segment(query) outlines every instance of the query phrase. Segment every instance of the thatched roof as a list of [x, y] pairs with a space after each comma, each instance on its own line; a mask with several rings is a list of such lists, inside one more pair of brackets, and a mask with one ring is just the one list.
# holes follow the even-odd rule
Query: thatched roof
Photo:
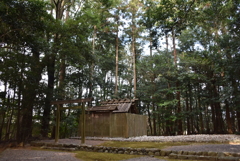
[[103, 101], [99, 104], [101, 104], [101, 106], [96, 106], [88, 108], [87, 111], [92, 112], [105, 112], [122, 113], [137, 113], [136, 104], [136, 103], [138, 99], [114, 99], [112, 100]]

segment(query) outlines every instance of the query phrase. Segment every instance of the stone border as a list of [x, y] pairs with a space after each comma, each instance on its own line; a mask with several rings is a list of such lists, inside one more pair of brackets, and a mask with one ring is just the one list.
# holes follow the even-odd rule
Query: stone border
[[81, 144], [82, 145], [70, 144], [62, 144], [48, 143], [33, 141], [35, 142], [31, 142], [30, 146], [40, 147], [44, 149], [62, 150], [67, 151], [84, 151], [99, 152], [110, 153], [121, 154], [138, 155], [159, 156], [166, 156], [170, 158], [168, 159], [178, 159], [201, 160], [220, 161], [240, 161], [240, 155], [239, 153], [219, 152], [203, 152], [183, 151], [166, 151], [155, 148], [120, 148], [114, 147], [96, 146]]

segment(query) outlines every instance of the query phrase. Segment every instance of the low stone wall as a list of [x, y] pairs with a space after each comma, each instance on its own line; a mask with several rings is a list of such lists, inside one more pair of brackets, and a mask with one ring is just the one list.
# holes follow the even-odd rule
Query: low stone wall
[[110, 153], [121, 154], [138, 155], [159, 156], [167, 156], [171, 159], [180, 159], [199, 160], [222, 161], [240, 161], [240, 154], [238, 153], [218, 152], [203, 152], [183, 151], [166, 151], [155, 148], [123, 148], [111, 147], [99, 146], [85, 145], [65, 144], [46, 143], [40, 142], [31, 142], [31, 146], [35, 146], [40, 147], [44, 149], [65, 150], [66, 151], [84, 151], [99, 152]]

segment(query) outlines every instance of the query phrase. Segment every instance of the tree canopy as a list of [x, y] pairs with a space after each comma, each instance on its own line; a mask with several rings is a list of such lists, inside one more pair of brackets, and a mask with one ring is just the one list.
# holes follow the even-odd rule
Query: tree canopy
[[[99, 0], [95, 1], [73, 0], [1, 0], [0, 6], [0, 140], [16, 140], [20, 143], [25, 143], [33, 137], [54, 137], [54, 115], [55, 107], [49, 102], [56, 100], [93, 97], [95, 101], [87, 106], [98, 105], [100, 101], [116, 98], [139, 98], [138, 108], [141, 114], [148, 115], [149, 135], [209, 134], [213, 133], [220, 134], [226, 133], [231, 134], [240, 132], [240, 53], [239, 49], [240, 25], [240, 5], [238, 0], [214, 0], [210, 1], [202, 0], [137, 0], [119, 1]], [[80, 110], [64, 110], [61, 114], [62, 125], [60, 131], [60, 137], [74, 136], [78, 126]]]

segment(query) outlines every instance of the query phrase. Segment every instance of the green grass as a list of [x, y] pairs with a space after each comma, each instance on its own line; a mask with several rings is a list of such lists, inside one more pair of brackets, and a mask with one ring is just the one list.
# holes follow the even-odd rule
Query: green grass
[[[105, 153], [93, 152], [89, 152], [80, 151], [76, 152], [73, 153], [76, 153], [75, 157], [84, 161], [117, 161], [129, 159], [134, 158], [143, 157], [145, 156], [139, 155], [135, 155], [119, 154]], [[156, 157], [154, 158], [162, 159], [168, 161], [190, 161], [188, 160], [174, 159], [170, 159], [163, 157]], [[201, 161], [199, 160], [191, 160], [194, 161]]]
[[[117, 161], [129, 159], [133, 158], [144, 157], [143, 155], [137, 155], [119, 154], [107, 153], [95, 152], [77, 151], [73, 151], [75, 152], [68, 152], [70, 153], [74, 153], [76, 158], [80, 159], [84, 161]], [[188, 161], [190, 160], [173, 159], [169, 159], [165, 157], [155, 156], [155, 158], [162, 159], [168, 161]], [[51, 151], [62, 152], [64, 151], [56, 150], [46, 149], [42, 149], [38, 147], [33, 147], [30, 149], [34, 150]], [[194, 161], [201, 161], [199, 160], [191, 160]], [[66, 152], [65, 150], [64, 152]]]
[[[219, 144], [215, 142], [202, 143], [192, 142], [132, 142], [114, 141], [107, 141], [98, 146], [115, 147], [123, 147], [128, 148], [126, 147], [135, 148], [154, 148], [163, 149], [172, 146], [191, 145], [211, 144]], [[76, 151], [71, 153], [75, 153], [76, 158], [78, 158], [85, 161], [116, 161], [129, 159], [132, 158], [143, 157], [145, 156], [139, 155], [117, 154], [109, 153], [92, 152], [80, 151]], [[165, 157], [154, 156], [157, 158], [169, 161], [188, 161], [190, 160], [173, 159], [169, 159]], [[39, 150], [39, 148], [34, 148], [34, 150]], [[199, 160], [192, 160], [195, 161], [201, 161]]]
[[[161, 149], [171, 146], [189, 145], [199, 145], [204, 143], [185, 142], [132, 142], [116, 141], [108, 141], [98, 146], [115, 147], [123, 147], [128, 148], [126, 147], [135, 148], [156, 148]], [[206, 144], [205, 142], [204, 144]]]
[[75, 157], [82, 160], [87, 161], [116, 161], [128, 159], [132, 158], [141, 157], [138, 155], [131, 155], [121, 154], [105, 153], [96, 152], [92, 152], [91, 152], [78, 151], [73, 153], [76, 153]]

